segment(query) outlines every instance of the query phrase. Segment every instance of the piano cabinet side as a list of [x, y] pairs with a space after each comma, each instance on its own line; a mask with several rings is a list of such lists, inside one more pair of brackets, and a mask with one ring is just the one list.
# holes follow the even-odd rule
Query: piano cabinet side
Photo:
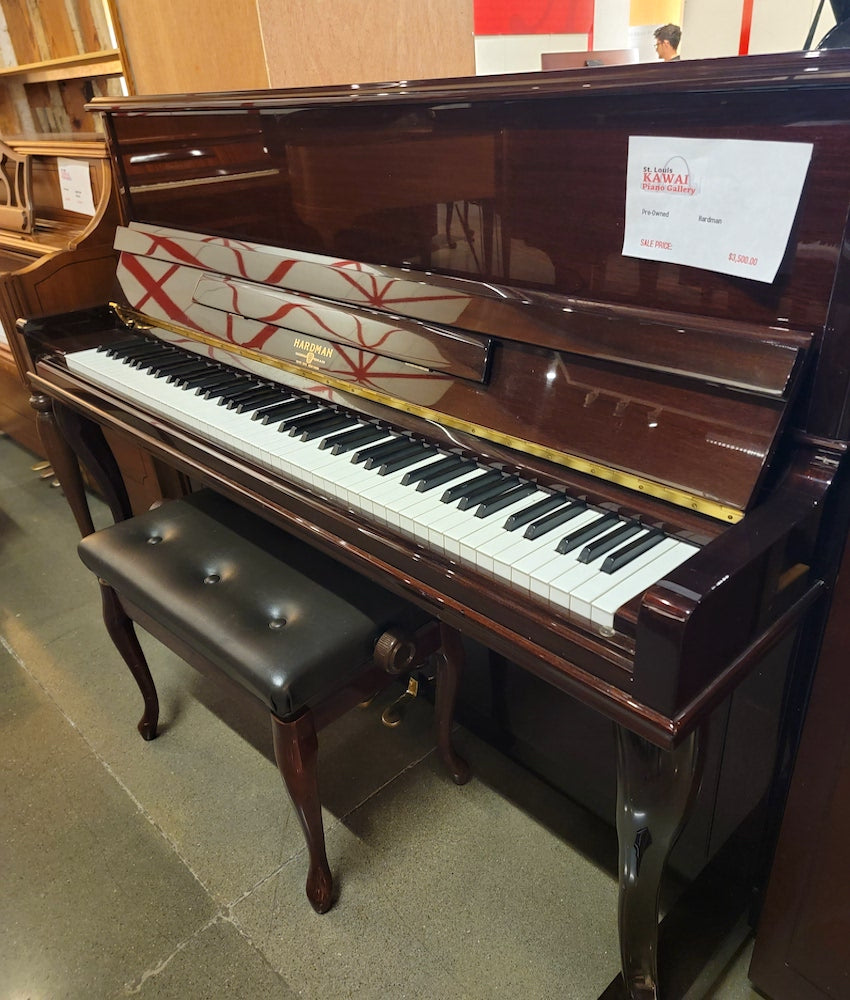
[[830, 580], [829, 541], [834, 525], [837, 488], [831, 489], [840, 465], [840, 456], [815, 446], [800, 448], [782, 482], [759, 506], [643, 595], [637, 615], [635, 656], [632, 693], [636, 699], [671, 719], [677, 735], [686, 733], [783, 637], [800, 626], [808, 609], [825, 593], [825, 580]]

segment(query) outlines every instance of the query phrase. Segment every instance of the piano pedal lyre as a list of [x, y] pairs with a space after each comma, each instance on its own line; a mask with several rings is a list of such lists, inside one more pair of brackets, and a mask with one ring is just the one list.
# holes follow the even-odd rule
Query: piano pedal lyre
[[419, 690], [419, 680], [412, 674], [408, 679], [407, 689], [382, 712], [381, 719], [382, 723], [389, 728], [397, 728], [403, 721], [404, 713], [408, 703], [417, 697]]

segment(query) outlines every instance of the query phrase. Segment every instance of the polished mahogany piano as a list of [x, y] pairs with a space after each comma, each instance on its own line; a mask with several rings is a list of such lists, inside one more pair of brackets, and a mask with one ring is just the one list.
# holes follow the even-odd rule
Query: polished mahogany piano
[[[619, 923], [624, 990], [633, 998], [657, 997], [658, 888], [663, 867], [700, 783], [713, 711], [770, 663], [781, 660], [792, 718], [801, 712], [847, 527], [847, 443], [850, 436], [850, 354], [847, 211], [850, 206], [850, 55], [822, 52], [481, 78], [282, 91], [99, 100], [126, 222], [117, 232], [119, 295], [112, 303], [20, 325], [20, 348], [33, 363], [32, 388], [53, 403], [40, 409], [41, 429], [82, 531], [92, 530], [76, 473], [81, 458], [121, 518], [128, 510], [99, 429], [119, 430], [192, 482], [213, 486], [357, 571], [410, 598], [539, 681], [615, 724], [618, 740]], [[708, 141], [708, 160], [730, 140], [805, 146], [811, 153], [770, 278], [624, 253], [630, 143], [641, 136]], [[758, 231], [773, 221], [773, 206], [749, 220], [750, 204], [727, 200]], [[786, 169], [779, 158], [764, 171], [765, 187]]]

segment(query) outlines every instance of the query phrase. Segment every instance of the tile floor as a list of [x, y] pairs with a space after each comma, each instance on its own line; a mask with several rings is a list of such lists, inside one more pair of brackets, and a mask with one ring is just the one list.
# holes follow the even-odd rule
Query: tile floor
[[[0, 900], [0, 1000], [109, 1000], [121, 997], [234, 1000], [347, 1000], [591, 1000], [617, 972], [616, 887], [610, 866], [601, 869], [576, 845], [593, 841], [595, 820], [463, 730], [458, 743], [476, 772], [468, 786], [455, 788], [434, 758], [429, 705], [415, 702], [400, 729], [380, 725], [380, 704], [351, 714], [322, 733], [320, 756], [329, 856], [339, 884], [339, 900], [328, 915], [315, 916], [303, 895], [305, 863], [301, 837], [274, 763], [268, 724], [263, 708], [229, 698], [154, 642], [142, 638], [162, 698], [161, 736], [147, 744], [135, 733], [141, 699], [102, 628], [97, 583], [75, 556], [76, 529], [61, 494], [31, 471], [33, 456], [6, 438], [0, 441], [0, 850], [4, 885]], [[746, 979], [748, 948], [742, 950], [710, 995], [723, 1000], [756, 998]]]

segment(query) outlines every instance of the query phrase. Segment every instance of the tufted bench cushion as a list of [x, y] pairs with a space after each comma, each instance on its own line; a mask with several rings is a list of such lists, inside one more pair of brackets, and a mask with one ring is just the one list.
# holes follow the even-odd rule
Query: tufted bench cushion
[[301, 823], [310, 856], [306, 892], [315, 910], [325, 912], [332, 904], [333, 881], [326, 854], [317, 774], [318, 728], [390, 683], [390, 674], [409, 670], [437, 649], [437, 750], [457, 784], [468, 780], [469, 768], [451, 746], [451, 724], [462, 656], [460, 634], [410, 604], [215, 493], [203, 490], [86, 536], [78, 545], [82, 560], [100, 579], [105, 626], [142, 692], [146, 709], [137, 727], [146, 741], [156, 738], [159, 707], [155, 685], [132, 625], [136, 621], [195, 666], [221, 671], [264, 702], [270, 711], [276, 761]]
[[78, 545], [83, 563], [117, 592], [263, 701], [273, 713], [284, 718], [320, 699], [371, 660], [376, 639], [391, 625], [415, 632], [430, 616], [212, 491], [206, 490], [175, 500], [85, 537]]

